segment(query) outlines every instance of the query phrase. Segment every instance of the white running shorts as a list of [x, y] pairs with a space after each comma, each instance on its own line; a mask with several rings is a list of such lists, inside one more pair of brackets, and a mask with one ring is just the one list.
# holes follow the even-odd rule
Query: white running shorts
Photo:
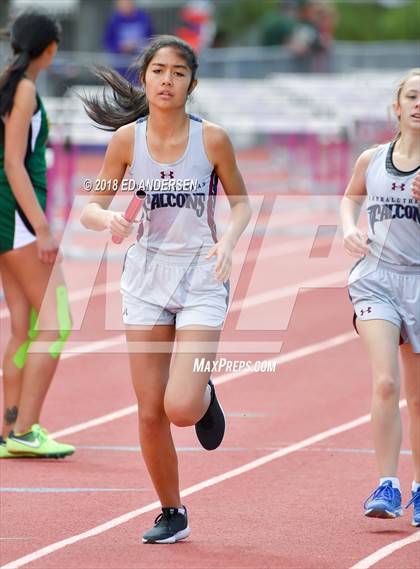
[[402, 266], [390, 264], [371, 257], [365, 257], [354, 266], [350, 273], [348, 290], [354, 308], [355, 318], [362, 320], [384, 319], [399, 327], [402, 342], [411, 344], [414, 353], [420, 353], [420, 266]]
[[198, 325], [213, 327], [221, 327], [226, 315], [229, 298], [229, 287], [227, 283], [220, 283], [215, 280], [214, 271], [216, 258], [206, 260], [199, 256], [192, 260], [147, 251], [138, 244], [129, 247], [126, 255], [120, 287], [123, 299], [123, 320], [125, 325], [142, 325], [146, 326], [163, 325], [175, 325], [177, 329], [185, 326]]

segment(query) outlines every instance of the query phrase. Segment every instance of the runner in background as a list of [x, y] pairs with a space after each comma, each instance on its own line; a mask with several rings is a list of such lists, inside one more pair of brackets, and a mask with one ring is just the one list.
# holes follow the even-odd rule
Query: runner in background
[[[419, 211], [420, 167], [420, 69], [413, 69], [400, 83], [394, 105], [399, 124], [399, 132], [393, 141], [364, 151], [357, 161], [341, 206], [341, 215], [344, 234], [344, 246], [348, 253], [361, 258], [351, 270], [349, 282], [349, 293], [354, 309], [354, 324], [367, 349], [373, 374], [372, 423], [375, 452], [379, 471], [379, 485], [365, 503], [365, 516], [379, 518], [394, 518], [402, 515], [401, 491], [397, 471], [402, 435], [399, 405], [400, 383], [399, 354], [401, 358], [410, 423], [410, 436], [414, 466], [414, 478], [412, 486], [412, 498], [407, 505], [414, 505], [412, 525], [420, 527], [420, 241], [420, 215]], [[361, 204], [367, 198], [368, 234], [364, 233], [356, 226]]]
[[[41, 12], [28, 11], [17, 17], [12, 26], [11, 33], [12, 60], [0, 76], [0, 270], [6, 303], [10, 312], [11, 334], [3, 359], [3, 390], [4, 410], [0, 448], [0, 458], [29, 456], [48, 457], [64, 457], [73, 453], [74, 447], [54, 441], [39, 423], [42, 407], [57, 366], [62, 348], [70, 332], [71, 324], [67, 291], [60, 266], [56, 263], [59, 259], [58, 247], [45, 214], [47, 191], [45, 152], [48, 133], [48, 122], [44, 106], [36, 88], [38, 74], [49, 67], [56, 53], [61, 33], [59, 24], [51, 17]], [[30, 346], [35, 341], [50, 346], [44, 353], [31, 353]]]

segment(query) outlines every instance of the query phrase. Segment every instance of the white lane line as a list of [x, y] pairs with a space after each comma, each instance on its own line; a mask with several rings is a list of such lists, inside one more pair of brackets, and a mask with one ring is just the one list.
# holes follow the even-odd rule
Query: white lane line
[[382, 548], [355, 564], [349, 569], [367, 569], [371, 567], [386, 557], [392, 554], [396, 551], [406, 546], [416, 542], [420, 542], [420, 531], [416, 531], [415, 533], [406, 538], [399, 540], [393, 542]]
[[310, 289], [333, 285], [334, 284], [346, 282], [349, 270], [344, 270], [326, 274], [320, 277], [317, 277], [275, 289], [271, 289], [262, 293], [247, 296], [232, 302], [229, 308], [229, 313], [243, 309], [252, 307], [283, 298], [296, 295], [299, 289]]
[[[114, 292], [119, 291], [120, 281], [113, 281], [111, 282], [98, 285], [84, 288], [76, 290], [70, 292], [69, 297], [70, 302], [73, 302], [85, 299], [89, 297], [93, 297], [98, 296], [104, 294], [108, 292]], [[9, 317], [9, 311], [7, 307], [0, 309], [0, 320], [5, 319]]]
[[[286, 298], [294, 295], [302, 288], [302, 292], [306, 292], [312, 288], [323, 286], [327, 286], [338, 282], [347, 276], [347, 271], [338, 271], [340, 272], [331, 273], [319, 278], [312, 279], [277, 289], [270, 290], [264, 293], [249, 296], [238, 300], [232, 303], [229, 308], [229, 312], [232, 312], [269, 302], [276, 299]], [[67, 350], [74, 350], [64, 352], [60, 359], [62, 360], [107, 349], [116, 346], [125, 345], [125, 335], [117, 335], [105, 340], [94, 341], [92, 342], [88, 341], [84, 344], [67, 342]], [[42, 353], [48, 350], [49, 344], [37, 342], [33, 347], [34, 353]], [[239, 351], [237, 346], [235, 347], [227, 345], [225, 348], [227, 352], [232, 351]], [[126, 349], [121, 348], [118, 352], [125, 353]], [[3, 370], [0, 368], [0, 377], [3, 377]], [[276, 345], [273, 349], [278, 349]], [[265, 351], [271, 351], [270, 348]], [[221, 347], [224, 347], [222, 342]]]
[[[83, 354], [88, 354], [108, 349], [126, 342], [125, 335], [118, 335], [105, 340], [93, 341], [94, 342], [87, 341], [85, 344], [76, 346], [78, 351], [63, 353], [60, 358], [60, 362], [62, 360], [73, 358]], [[0, 377], [4, 376], [3, 375], [3, 371], [4, 370], [0, 369]], [[46, 343], [44, 351], [48, 349], [49, 345]], [[37, 352], [34, 350], [35, 354]]]
[[[338, 282], [347, 277], [348, 271], [340, 271], [325, 275], [321, 277], [304, 281], [276, 289], [239, 299], [231, 304], [229, 308], [229, 313], [250, 307], [263, 304], [271, 301], [277, 299], [285, 298], [294, 295], [302, 288], [304, 292], [311, 288], [330, 285]], [[74, 352], [63, 353], [60, 359], [67, 359], [71, 357], [75, 357], [83, 353], [90, 353], [125, 343], [125, 335], [118, 335], [106, 340], [102, 340], [93, 342], [87, 342], [82, 346], [79, 345], [73, 346]], [[47, 350], [49, 346], [43, 346], [38, 343], [38, 350], [34, 344], [34, 352], [42, 352]], [[107, 289], [107, 285], [99, 285], [97, 294], [105, 293]], [[88, 289], [83, 289], [76, 294], [87, 294]], [[72, 347], [71, 342], [67, 342], [68, 350]], [[4, 373], [0, 368], [0, 378]], [[110, 283], [118, 285], [118, 283]]]
[[[308, 239], [304, 238], [297, 241], [288, 242], [272, 245], [267, 247], [263, 250], [249, 250], [242, 261], [242, 256], [240, 251], [237, 252], [233, 260], [233, 264], [243, 264], [254, 261], [257, 259], [261, 260], [270, 258], [274, 256], [283, 256], [300, 251], [307, 250], [309, 253], [314, 238]], [[120, 280], [98, 285], [84, 288], [70, 292], [69, 297], [70, 302], [76, 302], [91, 297], [99, 296], [103, 294], [118, 292], [120, 287]], [[0, 320], [9, 318], [9, 312], [7, 307], [0, 309]]]
[[[235, 301], [229, 306], [228, 313], [234, 312], [284, 298], [295, 296], [300, 289], [303, 292], [307, 292], [314, 288], [318, 288], [335, 284], [340, 284], [348, 275], [348, 270], [335, 272], [282, 287], [251, 295]], [[65, 349], [73, 351], [62, 354], [62, 358], [75, 356], [79, 353], [88, 353], [104, 349], [108, 347], [125, 344], [125, 336], [116, 336], [106, 340], [83, 344], [77, 343], [67, 342]], [[242, 351], [236, 345], [222, 342], [219, 352], [223, 351], [223, 344], [225, 347], [225, 351], [229, 353]], [[33, 346], [33, 352], [40, 353], [46, 352], [50, 344], [37, 342]], [[278, 344], [269, 346], [266, 351], [272, 351], [271, 348], [276, 349]], [[251, 348], [244, 347], [245, 350], [248, 354]], [[126, 352], [126, 348], [122, 348], [118, 352]], [[102, 342], [104, 343], [104, 347], [100, 347]]]
[[[126, 339], [125, 335], [117, 335], [107, 339], [96, 341], [91, 342], [87, 341], [83, 344], [79, 344], [77, 347], [77, 351], [65, 353], [63, 353], [60, 359], [69, 359], [75, 357], [77, 357], [82, 354], [88, 354], [114, 347], [115, 346], [125, 345]], [[48, 344], [44, 343], [38, 343], [41, 344], [45, 344], [45, 352], [48, 348]], [[36, 350], [33, 351], [36, 353]]]
[[[268, 360], [262, 361], [273, 362], [280, 365], [332, 348], [336, 347], [359, 337], [353, 331], [348, 333], [342, 334], [321, 342], [315, 343]], [[122, 409], [64, 429], [50, 434], [54, 437], [59, 437], [71, 434], [104, 424], [131, 414], [137, 412], [137, 405], [132, 405]], [[243, 376], [250, 375], [255, 372], [251, 369], [245, 369], [239, 372], [229, 373], [214, 378], [215, 385], [223, 384]]]
[[[206, 488], [254, 469], [273, 460], [297, 451], [335, 435], [357, 427], [368, 422], [370, 418], [369, 414], [337, 427], [336, 427], [292, 445], [290, 445], [221, 475], [209, 479], [182, 491], [181, 496], [187, 496]], [[146, 506], [113, 519], [90, 530], [52, 544], [0, 567], [0, 569], [17, 569], [35, 560], [50, 554], [69, 545], [100, 534], [143, 514], [160, 507], [160, 503], [156, 501]], [[336, 346], [351, 340], [356, 337], [353, 333], [340, 335], [323, 342], [285, 354], [276, 359], [283, 359], [282, 364], [320, 350], [320, 345], [324, 344], [323, 349]], [[91, 421], [51, 434], [55, 436], [65, 433], [77, 432], [96, 425], [90, 425]], [[240, 374], [226, 374], [216, 379], [215, 383], [224, 383], [233, 379]], [[132, 406], [115, 413], [124, 413], [129, 414], [135, 411], [137, 406]], [[102, 420], [113, 414], [94, 420], [98, 425], [113, 419]], [[401, 400], [400, 408], [406, 407], [406, 400]], [[240, 375], [247, 375], [247, 369]]]
[[[219, 475], [210, 478], [183, 490], [180, 497], [185, 497], [246, 473], [275, 460], [327, 439], [365, 424], [370, 420], [370, 413], [356, 419], [324, 431], [287, 447], [283, 448]], [[143, 514], [160, 507], [160, 503], [156, 501], [143, 507], [119, 516], [86, 531], [51, 544], [1, 566], [0, 569], [17, 569], [25, 565], [55, 552], [68, 546], [98, 535], [125, 523]]]
[[[274, 363], [277, 365], [281, 365], [328, 349], [333, 348], [358, 338], [357, 334], [353, 331], [342, 334], [336, 336], [320, 342], [315, 343], [275, 357], [267, 360], [261, 360], [269, 364]], [[229, 373], [215, 378], [214, 382], [216, 385], [225, 383], [242, 376], [254, 373], [254, 371], [252, 370], [243, 369], [242, 371]]]
[[[60, 361], [80, 356], [80, 355], [93, 353], [123, 345], [125, 347], [126, 339], [125, 335], [117, 335], [104, 340], [76, 342], [68, 342], [64, 348], [65, 352], [60, 357]], [[47, 353], [51, 343], [45, 342], [39, 342], [39, 341], [32, 345], [30, 353]], [[127, 349], [125, 348], [122, 350], [113, 350], [108, 353], [127, 353]]]
[[[81, 289], [70, 292], [69, 297], [70, 302], [73, 302], [85, 299], [85, 298], [98, 296], [104, 294], [108, 292], [114, 292], [119, 290], [119, 281], [114, 281], [107, 284], [102, 284]], [[0, 319], [5, 319], [10, 316], [8, 308], [0, 309]]]
[[137, 412], [137, 404], [116, 411], [79, 424], [77, 424], [53, 433], [50, 435], [55, 438], [64, 436], [92, 428], [121, 418]]
[[[288, 254], [306, 250], [309, 255], [315, 236], [311, 238], [306, 238], [295, 241], [281, 243], [255, 249], [249, 250], [243, 262], [249, 262], [257, 260], [261, 260], [270, 258], [274, 256], [284, 256]], [[235, 253], [233, 260], [233, 265], [241, 263], [240, 255]]]
[[29, 493], [33, 494], [38, 493], [90, 493], [99, 492], [103, 493], [110, 492], [150, 492], [152, 488], [96, 488], [64, 487], [22, 487], [7, 487], [5, 488], [0, 488], [0, 493]]
[[0, 537], [0, 541], [24, 540], [30, 540], [34, 538], [30, 537]]

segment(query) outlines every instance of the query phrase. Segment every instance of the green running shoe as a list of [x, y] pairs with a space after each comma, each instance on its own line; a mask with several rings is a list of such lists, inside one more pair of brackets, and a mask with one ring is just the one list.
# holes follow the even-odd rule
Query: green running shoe
[[[0, 459], [9, 458], [14, 458], [14, 454], [13, 456], [11, 453], [9, 453], [6, 447], [6, 440], [2, 437], [0, 435]], [[16, 459], [17, 455], [15, 455], [15, 457]]]
[[12, 430], [6, 442], [7, 451], [11, 454], [15, 454], [42, 458], [62, 458], [71, 455], [75, 452], [75, 448], [71, 445], [60, 443], [51, 438], [47, 430], [43, 428], [38, 424], [34, 424], [28, 432], [18, 436], [17, 437]]

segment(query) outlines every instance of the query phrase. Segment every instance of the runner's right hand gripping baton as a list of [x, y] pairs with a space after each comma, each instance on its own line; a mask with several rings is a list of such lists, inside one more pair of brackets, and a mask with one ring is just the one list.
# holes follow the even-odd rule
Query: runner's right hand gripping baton
[[[124, 214], [124, 218], [129, 222], [133, 222], [138, 214], [145, 196], [147, 194], [142, 190], [138, 190], [133, 197]], [[120, 244], [124, 238], [120, 236], [112, 235], [112, 241], [116, 244]]]

